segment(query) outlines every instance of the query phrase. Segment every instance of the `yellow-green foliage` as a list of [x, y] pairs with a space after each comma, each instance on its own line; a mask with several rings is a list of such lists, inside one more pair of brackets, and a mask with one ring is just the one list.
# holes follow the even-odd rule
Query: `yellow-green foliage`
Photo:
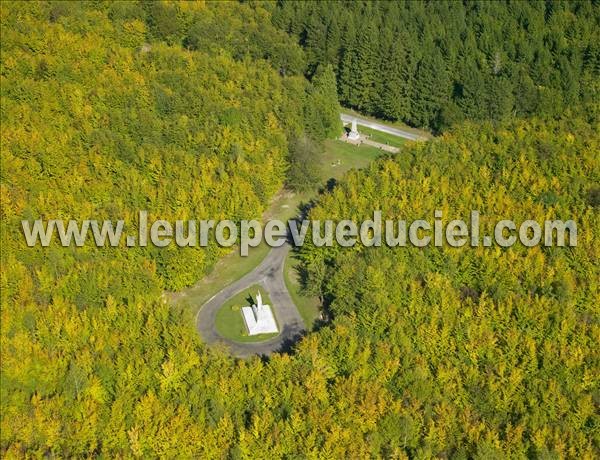
[[[302, 105], [303, 84], [295, 82], [300, 77], [282, 78], [265, 61], [235, 62], [226, 52], [207, 54], [157, 42], [144, 43], [145, 23], [136, 20], [121, 24], [110, 20], [107, 12], [85, 9], [50, 21], [51, 6], [39, 3], [3, 6], [2, 143], [3, 196], [4, 216], [10, 236], [5, 246], [15, 255], [22, 249], [22, 237], [18, 230], [20, 219], [54, 218], [71, 219], [123, 219], [134, 226], [138, 210], [148, 210], [151, 219], [236, 219], [260, 216], [267, 202], [282, 185], [286, 166], [287, 133], [300, 130], [302, 121], [292, 104]], [[173, 290], [194, 283], [219, 254], [218, 248], [205, 249], [126, 250], [96, 251], [91, 248], [77, 251], [77, 274], [61, 263], [44, 265], [44, 275], [67, 291], [79, 280], [98, 271], [98, 257], [122, 277], [117, 298], [127, 298], [136, 277], [151, 278], [146, 284], [157, 284]], [[67, 252], [53, 248], [37, 252], [38, 258]], [[103, 302], [97, 292], [87, 292], [85, 302]]]
[[[576, 218], [580, 230], [578, 248], [440, 249], [316, 250], [308, 247], [303, 255], [311, 289], [324, 295], [334, 316], [333, 323], [301, 341], [294, 355], [239, 361], [202, 345], [189, 317], [160, 300], [162, 287], [175, 288], [195, 281], [220, 253], [215, 249], [27, 248], [20, 230], [20, 219], [108, 217], [132, 220], [140, 207], [164, 218], [257, 217], [284, 179], [284, 153], [289, 134], [302, 132], [303, 79], [283, 77], [266, 63], [233, 55], [238, 45], [225, 41], [223, 51], [184, 50], [179, 43], [187, 35], [168, 21], [188, 22], [193, 10], [203, 15], [203, 4], [165, 2], [80, 4], [2, 3], [2, 146], [1, 195], [2, 204], [0, 452], [5, 458], [156, 458], [248, 458], [260, 451], [267, 458], [455, 457], [459, 458], [594, 457], [597, 440], [598, 310], [598, 210], [590, 205], [590, 191], [598, 182], [598, 126], [577, 121], [552, 124], [521, 122], [500, 128], [469, 126], [424, 146], [412, 146], [394, 160], [381, 160], [366, 172], [353, 172], [313, 210], [313, 217], [359, 218], [379, 207], [386, 216], [429, 217], [435, 208], [458, 217], [477, 207], [485, 217]], [[135, 19], [127, 9], [152, 8], [153, 21]], [[258, 6], [254, 16], [269, 15]]]
[[434, 210], [442, 210], [446, 223], [453, 219], [469, 219], [471, 210], [481, 211], [481, 236], [493, 234], [493, 223], [502, 219], [543, 221], [547, 219], [575, 220], [578, 227], [578, 247], [527, 248], [519, 244], [510, 248], [433, 247], [421, 248], [303, 248], [303, 257], [309, 276], [309, 286], [330, 301], [329, 307], [335, 318], [334, 327], [321, 335], [320, 357], [339, 375], [353, 376], [366, 382], [382, 378], [394, 401], [377, 434], [397, 449], [418, 457], [448, 454], [482, 458], [557, 455], [561, 457], [592, 458], [599, 419], [593, 402], [598, 390], [600, 297], [598, 292], [600, 219], [597, 197], [600, 175], [598, 126], [570, 120], [555, 123], [517, 122], [500, 127], [467, 125], [435, 141], [403, 151], [396, 159], [376, 161], [368, 171], [354, 171], [310, 213], [313, 219], [352, 219], [361, 222], [379, 208], [385, 218], [434, 221]]

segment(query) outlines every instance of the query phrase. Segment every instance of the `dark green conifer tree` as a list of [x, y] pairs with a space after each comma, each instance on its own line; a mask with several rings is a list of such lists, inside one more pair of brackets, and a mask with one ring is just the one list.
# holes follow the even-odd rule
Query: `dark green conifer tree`
[[381, 72], [385, 77], [381, 86], [381, 92], [379, 95], [379, 106], [381, 115], [386, 118], [393, 120], [406, 120], [410, 112], [410, 86], [412, 83], [412, 77], [408, 71], [409, 65], [407, 61], [407, 54], [403, 46], [399, 40], [389, 46], [385, 55], [382, 61]]
[[366, 21], [361, 27], [358, 32], [355, 47], [355, 54], [353, 58], [353, 66], [352, 70], [355, 77], [351, 79], [351, 85], [352, 105], [361, 110], [370, 111], [375, 105], [376, 96], [375, 87], [375, 81], [377, 77], [377, 63], [378, 37], [375, 24], [371, 21]]
[[309, 135], [315, 139], [320, 140], [327, 138], [333, 138], [339, 136], [342, 127], [340, 119], [340, 108], [337, 96], [336, 79], [335, 74], [331, 65], [326, 65], [318, 68], [309, 91], [309, 95], [306, 101], [305, 112], [306, 128]]
[[411, 105], [411, 115], [410, 119], [412, 123], [418, 126], [432, 127], [439, 114], [441, 109], [449, 103], [450, 87], [450, 83], [447, 71], [439, 49], [432, 45], [424, 55], [418, 65], [415, 79], [413, 97]]

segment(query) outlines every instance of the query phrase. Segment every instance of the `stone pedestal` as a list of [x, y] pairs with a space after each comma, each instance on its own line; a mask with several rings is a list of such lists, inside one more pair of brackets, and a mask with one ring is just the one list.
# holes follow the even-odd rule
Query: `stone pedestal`
[[348, 135], [348, 140], [350, 141], [354, 141], [356, 142], [360, 140], [360, 135], [357, 129], [357, 123], [356, 119], [353, 119], [351, 127], [351, 130]]
[[270, 306], [262, 304], [262, 298], [260, 292], [257, 294], [256, 303], [250, 307], [242, 307], [242, 313], [249, 335], [253, 335], [271, 333], [277, 333], [278, 331], [277, 325], [272, 311]]

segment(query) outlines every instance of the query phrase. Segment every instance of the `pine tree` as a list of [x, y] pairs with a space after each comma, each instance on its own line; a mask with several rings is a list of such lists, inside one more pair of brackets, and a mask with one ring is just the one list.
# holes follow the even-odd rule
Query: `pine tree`
[[450, 92], [450, 83], [446, 67], [440, 52], [438, 48], [432, 46], [424, 55], [418, 65], [415, 80], [410, 119], [412, 123], [418, 126], [432, 127], [440, 112], [444, 105], [448, 103]]
[[404, 120], [408, 119], [410, 111], [409, 86], [410, 82], [407, 70], [408, 66], [406, 53], [403, 44], [397, 41], [387, 48], [387, 52], [382, 62], [381, 73], [384, 77], [379, 96], [379, 106], [381, 114], [386, 118], [393, 120]]
[[356, 51], [356, 35], [353, 16], [349, 16], [342, 39], [342, 45], [338, 76], [338, 93], [342, 104], [351, 107], [356, 106], [356, 100], [352, 89], [354, 86], [354, 81], [356, 77], [354, 71]]
[[325, 62], [333, 65], [335, 73], [337, 74], [339, 66], [339, 62], [341, 46], [341, 37], [342, 35], [338, 21], [337, 16], [333, 16], [327, 28], [327, 33], [325, 47]]
[[460, 73], [461, 78], [457, 85], [457, 89], [455, 97], [457, 104], [468, 119], [477, 120], [485, 118], [487, 111], [486, 103], [488, 99], [485, 79], [480, 70], [473, 62], [465, 62]]
[[321, 18], [318, 17], [316, 13], [312, 13], [308, 19], [305, 31], [305, 39], [304, 44], [306, 52], [306, 56], [308, 69], [307, 70], [309, 75], [313, 75], [316, 71], [318, 66], [325, 61], [325, 46], [327, 34], [327, 29]]
[[502, 75], [498, 76], [489, 75], [488, 78], [489, 82], [486, 87], [489, 88], [487, 98], [487, 118], [494, 120], [503, 120], [512, 114], [514, 110], [514, 106], [513, 87], [512, 80]]
[[318, 166], [319, 144], [305, 136], [295, 139], [290, 142], [289, 149], [288, 159], [290, 167], [287, 176], [287, 186], [293, 190], [302, 192], [315, 188], [320, 180]]
[[337, 96], [336, 80], [332, 65], [327, 66], [318, 68], [313, 80], [309, 95], [306, 102], [305, 115], [307, 126], [307, 131], [313, 138], [318, 139], [333, 138], [338, 136], [341, 130], [340, 112], [340, 108]]
[[370, 111], [375, 105], [377, 95], [375, 91], [375, 81], [377, 77], [377, 63], [378, 35], [376, 32], [375, 24], [371, 21], [366, 22], [358, 32], [352, 71], [356, 77], [352, 81], [352, 91], [351, 98], [353, 106], [360, 110]]
[[527, 116], [535, 112], [536, 108], [536, 94], [537, 92], [534, 84], [526, 69], [522, 66], [518, 66], [515, 75], [513, 93], [514, 91], [515, 111], [518, 116]]

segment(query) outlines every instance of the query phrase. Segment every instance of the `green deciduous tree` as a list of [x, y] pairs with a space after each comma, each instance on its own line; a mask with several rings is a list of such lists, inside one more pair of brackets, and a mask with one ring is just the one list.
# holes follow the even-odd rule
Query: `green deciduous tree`
[[320, 147], [318, 143], [305, 136], [291, 140], [289, 147], [289, 155], [288, 155], [290, 167], [287, 177], [287, 184], [291, 189], [302, 192], [312, 189], [320, 182], [318, 163], [319, 165]]

